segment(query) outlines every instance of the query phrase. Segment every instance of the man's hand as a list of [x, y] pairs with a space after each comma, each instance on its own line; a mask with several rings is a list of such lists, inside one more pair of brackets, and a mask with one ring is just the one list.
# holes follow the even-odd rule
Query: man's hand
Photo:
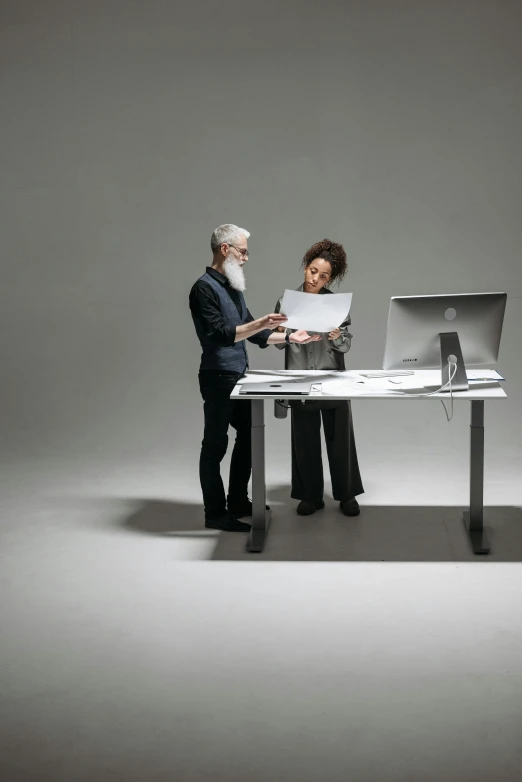
[[[261, 331], [268, 329], [273, 330], [287, 321], [287, 317], [283, 314], [275, 313], [270, 313], [261, 318], [249, 322], [236, 327], [234, 343], [246, 339]], [[274, 339], [275, 335], [270, 334], [268, 338], [269, 344], [275, 344]]]
[[309, 335], [307, 331], [303, 330], [298, 330], [291, 333], [289, 337], [290, 342], [301, 344], [308, 344], [308, 343], [321, 340], [321, 334]]
[[281, 325], [287, 321], [287, 317], [283, 314], [277, 313], [272, 313], [266, 315], [262, 318], [260, 320], [262, 324], [262, 329], [274, 329]]
[[341, 335], [341, 333], [340, 328], [336, 328], [329, 332], [328, 337], [329, 340], [333, 340], [338, 339]]

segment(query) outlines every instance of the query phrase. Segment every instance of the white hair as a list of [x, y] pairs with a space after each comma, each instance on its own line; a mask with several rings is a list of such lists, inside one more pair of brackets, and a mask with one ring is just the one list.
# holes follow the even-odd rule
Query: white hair
[[211, 237], [211, 248], [214, 255], [218, 252], [223, 243], [232, 244], [242, 237], [249, 238], [250, 234], [247, 230], [239, 227], [233, 224], [223, 224], [214, 230]]

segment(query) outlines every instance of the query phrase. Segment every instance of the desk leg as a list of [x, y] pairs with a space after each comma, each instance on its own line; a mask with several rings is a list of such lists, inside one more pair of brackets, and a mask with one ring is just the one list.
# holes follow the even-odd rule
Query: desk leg
[[484, 482], [484, 400], [471, 400], [470, 456], [470, 503], [469, 510], [464, 513], [464, 522], [473, 550], [475, 554], [488, 554], [490, 549], [489, 544], [484, 528], [483, 490]]
[[271, 511], [266, 510], [265, 450], [264, 404], [264, 400], [256, 400], [251, 400], [252, 414], [252, 499], [253, 508], [252, 526], [247, 543], [247, 551], [253, 553], [259, 553], [263, 551], [270, 521]]

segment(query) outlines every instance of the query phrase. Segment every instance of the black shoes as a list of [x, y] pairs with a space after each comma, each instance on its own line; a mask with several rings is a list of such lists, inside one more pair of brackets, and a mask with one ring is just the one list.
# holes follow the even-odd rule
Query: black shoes
[[345, 516], [358, 516], [360, 513], [360, 508], [358, 503], [355, 498], [350, 498], [339, 503], [340, 508], [342, 512]]
[[[247, 498], [246, 500], [238, 504], [232, 503], [228, 505], [228, 510], [229, 514], [235, 517], [247, 517], [252, 516], [253, 509], [252, 508], [252, 502]], [[270, 506], [266, 505], [266, 510], [270, 510]]]
[[[306, 500], [302, 500], [297, 507], [297, 513], [302, 516], [312, 515], [317, 510], [323, 509], [326, 506], [323, 500], [315, 502]], [[347, 516], [356, 516], [360, 514], [360, 508], [356, 498], [351, 498], [338, 503], [343, 514]]]
[[297, 507], [297, 514], [303, 516], [312, 515], [316, 510], [320, 510], [324, 508], [326, 503], [322, 500], [316, 502], [312, 501], [302, 500]]
[[205, 519], [205, 528], [220, 530], [230, 532], [250, 532], [251, 528], [251, 525], [240, 521], [229, 513], [214, 519]]
[[[251, 528], [250, 524], [239, 520], [240, 517], [245, 517], [252, 516], [252, 502], [247, 498], [235, 504], [231, 503], [228, 507], [228, 510], [223, 515], [216, 518], [209, 518], [205, 520], [205, 527], [209, 529], [223, 530], [229, 532], [250, 532]], [[265, 509], [270, 510], [269, 505]]]

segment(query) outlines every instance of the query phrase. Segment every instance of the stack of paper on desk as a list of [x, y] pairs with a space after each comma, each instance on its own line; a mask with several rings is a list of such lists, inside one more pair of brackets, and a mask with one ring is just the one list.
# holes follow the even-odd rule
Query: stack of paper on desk
[[347, 318], [351, 307], [352, 293], [326, 294], [311, 294], [286, 289], [284, 293], [281, 305], [281, 312], [289, 318], [283, 327], [291, 329], [303, 329], [314, 332], [327, 333], [340, 326]]
[[322, 394], [335, 396], [347, 394], [351, 395], [361, 394], [359, 395], [389, 392], [391, 396], [398, 389], [389, 388], [385, 388], [383, 384], [371, 384], [368, 382], [358, 382], [354, 379], [346, 378], [347, 379], [331, 380], [322, 383]]
[[[400, 378], [398, 382], [393, 382], [388, 378], [374, 378], [368, 379], [361, 377], [359, 379], [346, 377], [337, 379], [322, 381], [322, 394], [327, 395], [333, 395], [352, 394], [356, 395], [373, 394], [399, 395], [416, 394], [420, 395], [439, 390], [441, 385], [440, 372], [430, 377], [428, 373], [423, 377], [411, 376]], [[469, 378], [469, 385], [470, 389], [498, 388], [498, 381], [493, 378], [476, 380]]]

